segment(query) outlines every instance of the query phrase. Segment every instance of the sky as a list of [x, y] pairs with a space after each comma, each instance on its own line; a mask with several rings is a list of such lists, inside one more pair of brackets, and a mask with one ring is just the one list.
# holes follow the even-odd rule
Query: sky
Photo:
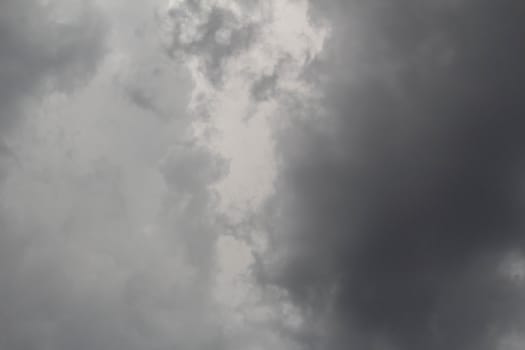
[[525, 208], [525, 106], [522, 89], [525, 82], [525, 46], [523, 42], [525, 5], [513, 0], [142, 0], [0, 0], [0, 349], [51, 350], [168, 350], [519, 350], [525, 343], [525, 269], [523, 212]]

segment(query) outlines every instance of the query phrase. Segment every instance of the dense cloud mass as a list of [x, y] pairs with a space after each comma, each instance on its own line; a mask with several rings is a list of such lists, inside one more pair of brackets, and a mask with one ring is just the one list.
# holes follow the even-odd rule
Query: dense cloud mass
[[510, 278], [504, 263], [510, 254], [520, 254], [523, 240], [523, 162], [525, 154], [523, 86], [525, 82], [524, 7], [519, 1], [376, 1], [313, 2], [315, 16], [333, 19], [333, 33], [324, 59], [311, 66], [309, 75], [323, 89], [323, 108], [282, 133], [279, 143], [282, 167], [275, 197], [270, 203], [268, 226], [271, 234], [271, 254], [266, 255], [259, 274], [264, 282], [282, 287], [312, 323], [302, 331], [305, 344], [310, 349], [368, 349], [433, 350], [499, 349], [501, 338], [523, 328], [523, 291], [520, 279]]
[[521, 214], [524, 208], [525, 103], [521, 91], [525, 80], [524, 5], [515, 0], [248, 0], [0, 0], [0, 349], [219, 350], [223, 349], [328, 350], [513, 350], [523, 348], [525, 265]]

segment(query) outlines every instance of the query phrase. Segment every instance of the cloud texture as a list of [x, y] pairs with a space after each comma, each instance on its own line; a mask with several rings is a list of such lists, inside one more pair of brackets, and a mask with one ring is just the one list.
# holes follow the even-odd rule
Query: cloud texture
[[0, 78], [2, 82], [0, 89], [0, 127], [4, 132], [11, 127], [19, 117], [21, 99], [32, 97], [46, 87], [68, 89], [77, 85], [92, 74], [104, 49], [103, 37], [106, 25], [103, 19], [92, 6], [90, 2], [78, 3], [66, 11], [58, 12], [59, 2], [22, 1], [7, 0], [0, 3]]
[[[135, 53], [128, 62], [124, 59], [129, 53], [120, 24], [113, 27], [116, 33], [111, 33], [107, 23], [116, 21], [116, 12], [85, 1], [7, 1], [0, 4], [0, 78], [0, 128], [2, 136], [0, 198], [0, 345], [3, 349], [169, 349], [224, 349], [229, 340], [222, 334], [219, 308], [213, 301], [212, 288], [215, 259], [214, 201], [210, 184], [225, 172], [209, 151], [193, 144], [186, 134], [190, 122], [179, 115], [173, 128], [129, 103], [121, 82], [114, 79], [129, 61], [140, 62], [143, 67], [158, 61]], [[138, 84], [130, 73], [127, 85]]]
[[309, 0], [163, 0], [139, 1], [3, 0], [0, 5], [0, 349], [219, 350], [223, 349], [330, 350], [513, 350], [522, 348], [525, 263], [523, 237], [525, 126], [522, 87], [525, 81], [524, 5], [514, 0], [339, 0], [331, 1]]
[[522, 281], [509, 278], [503, 263], [510, 253], [521, 252], [523, 240], [523, 162], [525, 153], [522, 88], [525, 81], [525, 48], [520, 37], [525, 28], [521, 19], [525, 6], [515, 1], [380, 1], [356, 1], [325, 3], [313, 2], [316, 15], [333, 20], [333, 35], [328, 45], [325, 58], [311, 67], [311, 77], [317, 81], [324, 95], [321, 112], [308, 114], [306, 121], [296, 123], [281, 135], [279, 146], [283, 166], [268, 222], [274, 251], [266, 256], [266, 264], [261, 273], [263, 280], [282, 287], [312, 321], [304, 336], [305, 344], [314, 349], [495, 349], [505, 334], [522, 328]]
[[[270, 75], [285, 55], [288, 61], [286, 73], [271, 85], [292, 89], [309, 53], [317, 53], [321, 48], [308, 42], [316, 37], [306, 18], [306, 2], [272, 1], [277, 9], [292, 12], [296, 21], [291, 30], [273, 17], [277, 11], [257, 3], [193, 1], [130, 1], [8, 0], [0, 4], [0, 343], [1, 349], [196, 349], [298, 349], [296, 342], [280, 333], [273, 320], [282, 316], [280, 305], [264, 300], [248, 269], [253, 260], [252, 247], [238, 237], [257, 235], [249, 227], [240, 227], [221, 209], [224, 198], [242, 208], [244, 199], [268, 195], [273, 173], [271, 131], [266, 119], [273, 109], [254, 104], [251, 88], [259, 78]], [[211, 140], [218, 135], [225, 135], [223, 145]], [[218, 190], [218, 182], [223, 179], [229, 184]], [[295, 43], [282, 42], [278, 33]]]

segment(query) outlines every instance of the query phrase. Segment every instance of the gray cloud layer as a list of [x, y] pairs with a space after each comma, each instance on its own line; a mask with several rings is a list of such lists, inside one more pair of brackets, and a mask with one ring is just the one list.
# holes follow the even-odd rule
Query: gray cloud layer
[[[254, 344], [272, 344], [271, 338], [292, 335], [310, 349], [492, 350], [506, 333], [522, 329], [523, 280], [509, 278], [501, 262], [522, 250], [522, 155], [525, 150], [522, 85], [525, 80], [523, 33], [525, 6], [514, 0], [432, 0], [312, 1], [313, 15], [333, 21], [333, 34], [324, 59], [312, 63], [305, 77], [323, 93], [322, 106], [311, 106], [303, 95], [292, 102], [308, 106], [306, 120], [300, 118], [278, 137], [280, 176], [265, 219], [271, 235], [269, 253], [256, 261], [261, 282], [282, 288], [301, 310], [305, 327], [287, 326], [291, 333], [269, 327], [238, 334], [222, 324], [221, 307], [214, 301], [213, 290], [217, 269], [216, 245], [222, 229], [216, 210], [218, 199], [212, 185], [226, 173], [226, 163], [190, 138], [185, 144], [181, 135], [191, 134], [190, 120], [184, 120], [176, 134], [159, 132], [174, 126], [165, 118], [165, 128], [124, 106], [100, 80], [85, 99], [70, 100], [74, 122], [65, 126], [46, 125], [39, 131], [49, 137], [49, 145], [32, 140], [30, 126], [22, 136], [22, 165], [9, 143], [30, 104], [52, 88], [68, 92], [92, 76], [105, 52], [106, 26], [101, 14], [85, 2], [64, 18], [56, 8], [36, 0], [3, 0], [0, 9], [0, 349], [232, 349]], [[168, 52], [197, 64], [196, 69], [219, 90], [228, 61], [255, 45], [259, 22], [243, 16], [243, 8], [226, 3], [186, 0], [168, 10]], [[142, 69], [123, 80], [128, 99], [153, 114], [168, 115], [180, 103], [159, 91], [168, 85], [145, 56]], [[259, 103], [279, 94], [280, 71], [278, 67], [256, 76], [250, 95]], [[61, 152], [52, 132], [70, 137], [87, 159], [75, 159], [75, 153]], [[86, 125], [84, 108], [100, 103], [93, 111], [111, 114], [113, 118], [95, 118], [93, 130], [76, 130]], [[111, 93], [106, 100], [97, 94], [100, 88]], [[50, 123], [67, 124], [60, 118], [49, 118]]]
[[[188, 119], [170, 124], [130, 105], [122, 96], [130, 91], [116, 89], [112, 79], [119, 54], [129, 54], [116, 36], [110, 38], [104, 19], [108, 13], [100, 13], [86, 1], [57, 0], [49, 2], [7, 0], [0, 5], [0, 349], [128, 349], [159, 349], [210, 350], [233, 348], [239, 334], [226, 334], [222, 321], [222, 310], [213, 297], [217, 269], [215, 252], [217, 240], [221, 232], [215, 213], [216, 195], [211, 185], [226, 172], [226, 165], [206, 148], [197, 146]], [[173, 78], [140, 80], [141, 75], [131, 73], [122, 84], [140, 92], [157, 92]], [[157, 57], [145, 58], [132, 51], [142, 70], [149, 71], [148, 62], [156, 63]], [[168, 104], [166, 110], [172, 114], [185, 100], [172, 97], [175, 105]], [[42, 105], [41, 100], [57, 90], [67, 96], [55, 96]], [[114, 45], [108, 60], [104, 60], [106, 41]], [[140, 106], [163, 112], [156, 104]], [[159, 100], [167, 99], [172, 91], [167, 91]], [[182, 91], [187, 82], [176, 82]], [[136, 44], [149, 48], [145, 41]]]
[[106, 26], [101, 16], [87, 2], [80, 5], [81, 8], [68, 19], [60, 18], [53, 11], [53, 6], [34, 1], [4, 0], [0, 5], [0, 81], [0, 128], [4, 134], [20, 117], [21, 100], [31, 97], [45, 87], [64, 89], [74, 87], [92, 74], [104, 49], [103, 37]]
[[500, 336], [522, 326], [522, 291], [517, 282], [503, 277], [501, 262], [509, 252], [520, 250], [524, 236], [522, 222], [523, 204], [522, 185], [525, 144], [525, 108], [523, 96], [525, 48], [522, 37], [525, 27], [522, 18], [525, 6], [517, 1], [380, 1], [313, 2], [320, 15], [334, 19], [334, 31], [327, 60], [312, 67], [312, 75], [323, 86], [325, 114], [313, 117], [305, 123], [297, 123], [281, 137], [280, 150], [284, 164], [269, 219], [273, 252], [267, 256], [260, 275], [263, 281], [283, 287], [307, 315], [329, 313], [328, 335], [316, 338], [311, 329], [305, 331], [305, 342], [313, 349], [370, 349], [435, 350], [496, 349]]

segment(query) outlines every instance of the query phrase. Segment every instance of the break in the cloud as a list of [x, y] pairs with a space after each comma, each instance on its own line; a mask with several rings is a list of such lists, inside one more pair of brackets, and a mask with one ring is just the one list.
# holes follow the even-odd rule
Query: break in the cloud
[[300, 335], [307, 349], [357, 349], [450, 350], [512, 348], [523, 329], [523, 291], [522, 268], [509, 269], [509, 256], [520, 262], [523, 242], [523, 162], [525, 158], [525, 108], [523, 96], [525, 47], [522, 41], [524, 5], [516, 1], [376, 1], [312, 2], [317, 15], [333, 19], [333, 35], [327, 46], [326, 59], [312, 65], [310, 74], [324, 94], [321, 110], [284, 132], [277, 145], [283, 161], [275, 197], [269, 205], [268, 227], [272, 234], [269, 252], [262, 258], [260, 278], [287, 291], [309, 322]]

